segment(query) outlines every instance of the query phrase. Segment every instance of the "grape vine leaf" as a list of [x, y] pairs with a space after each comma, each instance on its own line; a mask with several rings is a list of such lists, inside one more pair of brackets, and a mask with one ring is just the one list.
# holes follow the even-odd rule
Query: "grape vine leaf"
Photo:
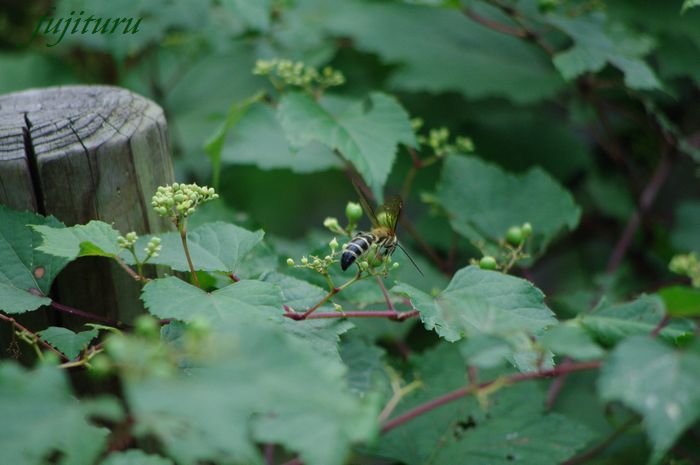
[[94, 220], [84, 225], [77, 225], [70, 227], [59, 228], [43, 225], [35, 225], [31, 227], [43, 237], [43, 242], [37, 249], [48, 254], [73, 260], [79, 257], [92, 256], [113, 257], [118, 255], [120, 251], [117, 241], [119, 234], [111, 225], [101, 221]]
[[434, 297], [406, 284], [397, 284], [391, 291], [408, 297], [420, 312], [421, 319], [427, 330], [434, 330], [448, 341], [456, 341], [462, 338], [482, 334], [507, 335], [523, 331], [538, 333], [546, 327], [556, 323], [553, 312], [544, 304], [544, 294], [528, 281], [498, 272], [483, 270], [476, 266], [469, 266], [458, 271], [453, 277], [447, 288]]
[[596, 344], [591, 336], [583, 327], [578, 324], [573, 323], [571, 324], [561, 324], [550, 328], [542, 334], [539, 341], [542, 346], [547, 348], [556, 354], [573, 358], [579, 360], [589, 360], [598, 359], [604, 356], [605, 352], [601, 347]]
[[351, 443], [368, 440], [376, 434], [376, 420], [379, 406], [376, 397], [368, 396], [361, 400], [345, 387], [345, 369], [340, 361], [321, 356], [314, 348], [274, 328], [254, 323], [216, 334], [221, 338], [216, 344], [219, 359], [170, 378], [129, 379], [126, 383], [126, 396], [139, 426], [136, 435], [155, 435], [162, 443], [166, 452], [182, 465], [193, 465], [204, 460], [253, 464], [263, 464], [256, 442], [281, 444], [290, 451], [298, 452], [307, 465], [338, 465], [345, 463]]
[[647, 433], [653, 445], [653, 451], [649, 463], [657, 463], [670, 448], [683, 431], [700, 418], [700, 391], [697, 387], [700, 383], [700, 345], [696, 339], [683, 351], [675, 350], [664, 343], [646, 336], [636, 336], [621, 342], [614, 350], [609, 360], [603, 367], [598, 383], [600, 394], [604, 399], [621, 401], [643, 415]]
[[575, 42], [572, 47], [555, 55], [553, 59], [554, 64], [565, 79], [572, 80], [586, 72], [598, 72], [609, 62], [624, 73], [625, 84], [631, 88], [643, 90], [658, 89], [662, 87], [654, 71], [642, 58], [654, 48], [654, 42], [650, 37], [640, 34], [636, 34], [619, 24], [609, 24], [604, 13], [599, 11], [588, 15], [568, 16], [549, 15], [545, 17], [548, 23], [566, 33]]
[[[187, 242], [192, 261], [196, 270], [213, 272], [217, 271], [229, 273], [236, 273], [247, 255], [262, 241], [264, 234], [263, 230], [251, 231], [233, 224], [218, 221], [204, 224], [195, 228], [187, 233]], [[161, 250], [158, 257], [149, 259], [148, 263], [160, 265], [166, 265], [177, 271], [190, 271], [179, 233], [170, 232], [163, 234], [157, 234], [161, 239]], [[137, 256], [141, 260], [145, 259], [144, 248], [153, 235], [139, 238], [135, 246]], [[128, 263], [133, 263], [133, 258], [126, 252], [122, 252], [122, 258]]]
[[268, 170], [285, 168], [297, 173], [307, 173], [342, 168], [342, 162], [329, 148], [318, 142], [313, 141], [297, 149], [290, 146], [283, 129], [276, 117], [274, 109], [265, 103], [257, 103], [250, 106], [247, 111], [229, 132], [221, 151], [221, 162], [231, 164], [253, 164], [261, 169]]
[[[663, 318], [665, 311], [664, 301], [659, 297], [652, 295], [645, 295], [633, 301], [615, 305], [603, 304], [592, 312], [580, 315], [577, 320], [594, 338], [598, 342], [604, 346], [612, 346], [631, 335], [650, 334]], [[677, 341], [691, 335], [693, 331], [692, 324], [684, 320], [677, 320], [670, 323], [660, 331], [659, 336], [670, 341]]]
[[235, 15], [239, 17], [248, 25], [260, 31], [266, 31], [269, 29], [272, 3], [272, 0], [261, 0], [253, 2], [242, 0], [223, 0], [222, 5], [231, 10]]
[[79, 355], [98, 334], [98, 330], [96, 329], [75, 333], [69, 329], [61, 327], [50, 327], [38, 333], [42, 339], [71, 359], [73, 359]]
[[[320, 353], [339, 360], [340, 355], [338, 349], [341, 335], [355, 327], [351, 321], [340, 319], [315, 319], [303, 321], [296, 321], [285, 317], [282, 322], [287, 333], [295, 335], [300, 339], [305, 340]], [[263, 282], [273, 284], [281, 289], [284, 304], [294, 311], [303, 312], [318, 302], [326, 295], [326, 291], [308, 282], [276, 272], [266, 272], [259, 278]]]
[[43, 465], [48, 457], [57, 456], [56, 465], [93, 465], [107, 444], [108, 430], [94, 425], [89, 419], [95, 415], [114, 421], [121, 419], [122, 413], [118, 403], [111, 398], [78, 401], [73, 397], [65, 371], [49, 366], [44, 366], [29, 372], [13, 362], [3, 362], [0, 366], [0, 409], [3, 413], [4, 420], [0, 426], [0, 446], [3, 462], [15, 465]]
[[114, 452], [110, 454], [102, 461], [100, 465], [174, 465], [172, 460], [156, 455], [149, 454], [137, 449], [130, 449], [130, 450]]
[[[519, 383], [502, 389], [488, 395], [488, 405], [484, 408], [472, 397], [461, 399], [422, 415], [392, 430], [381, 438], [377, 451], [380, 455], [411, 465], [452, 465], [460, 463], [499, 465], [556, 465], [565, 460], [592, 438], [592, 434], [588, 428], [556, 413], [545, 414], [543, 406], [545, 393], [533, 383]], [[454, 345], [443, 344], [413, 359], [417, 377], [424, 386], [404, 398], [393, 416], [397, 416], [430, 400], [467, 385], [468, 381], [463, 361]], [[492, 370], [479, 373], [490, 377], [496, 373]]]
[[445, 162], [437, 189], [437, 197], [440, 204], [448, 213], [452, 227], [459, 233], [472, 241], [497, 243], [511, 226], [530, 222], [533, 227], [532, 246], [534, 254], [543, 251], [553, 238], [564, 230], [573, 230], [577, 226], [581, 212], [570, 193], [540, 168], [534, 168], [521, 175], [508, 174], [498, 167], [471, 156], [450, 156]]
[[325, 29], [336, 35], [352, 38], [355, 47], [362, 51], [378, 54], [386, 64], [397, 65], [398, 72], [391, 75], [389, 83], [392, 87], [407, 91], [459, 92], [468, 98], [502, 97], [521, 103], [533, 102], [555, 95], [563, 87], [563, 82], [546, 58], [536, 47], [521, 40], [492, 30], [469, 19], [461, 10], [394, 2], [364, 2], [344, 0], [325, 4], [318, 9], [326, 13]]
[[347, 366], [348, 370], [346, 376], [348, 386], [351, 391], [363, 395], [372, 391], [380, 386], [389, 387], [389, 382], [384, 364], [385, 351], [381, 347], [372, 344], [360, 337], [352, 337], [342, 343], [340, 347], [340, 352], [343, 363]]
[[304, 93], [291, 92], [284, 95], [279, 104], [277, 115], [291, 145], [301, 147], [313, 141], [319, 142], [334, 150], [338, 150], [342, 156], [352, 163], [368, 184], [379, 202], [383, 197], [383, 188], [393, 165], [399, 143], [412, 146], [416, 145], [415, 139], [408, 115], [395, 98], [378, 92], [372, 93], [365, 101], [354, 101], [338, 113], [331, 112], [328, 105], [324, 106], [324, 101], [318, 102]]
[[328, 293], [321, 288], [306, 281], [289, 276], [276, 272], [268, 272], [259, 277], [261, 281], [277, 285], [281, 289], [285, 304], [293, 310], [304, 311], [319, 302]]
[[267, 320], [282, 312], [283, 299], [280, 288], [274, 284], [253, 280], [242, 280], [212, 292], [207, 292], [178, 278], [172, 276], [150, 281], [144, 286], [141, 297], [146, 307], [151, 314], [160, 318], [170, 318], [186, 321], [192, 321], [202, 317], [214, 322], [246, 320]]
[[46, 296], [56, 275], [68, 264], [69, 260], [42, 252], [36, 248], [42, 237], [31, 229], [31, 225], [49, 225], [44, 227], [62, 228], [63, 224], [51, 216], [45, 217], [29, 212], [20, 212], [11, 210], [0, 204], [0, 309], [8, 313], [23, 313], [51, 303]]

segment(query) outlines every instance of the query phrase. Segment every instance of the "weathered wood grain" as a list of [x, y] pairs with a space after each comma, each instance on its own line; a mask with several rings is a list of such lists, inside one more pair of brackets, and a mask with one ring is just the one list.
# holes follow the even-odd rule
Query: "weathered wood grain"
[[[66, 86], [29, 90], [0, 96], [0, 202], [15, 209], [25, 209], [55, 216], [69, 226], [97, 219], [111, 223], [122, 232], [135, 231], [139, 234], [164, 231], [168, 225], [150, 209], [150, 199], [157, 186], [173, 182], [173, 176], [166, 122], [161, 108], [153, 102], [121, 88], [105, 86]], [[143, 310], [138, 298], [140, 286], [115, 265], [104, 259], [81, 259], [72, 264], [61, 274], [52, 291], [59, 302], [121, 321], [129, 321]]]

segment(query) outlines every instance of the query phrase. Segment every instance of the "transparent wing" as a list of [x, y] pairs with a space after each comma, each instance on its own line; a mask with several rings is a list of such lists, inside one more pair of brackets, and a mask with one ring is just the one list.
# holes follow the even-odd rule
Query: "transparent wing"
[[394, 232], [396, 229], [399, 217], [402, 207], [402, 199], [398, 196], [392, 196], [387, 199], [385, 203], [378, 208], [376, 216], [378, 224], [388, 228]]
[[380, 224], [374, 211], [370, 205], [366, 197], [362, 191], [355, 182], [354, 179], [352, 183], [357, 193], [362, 207], [365, 212], [369, 218], [371, 222], [373, 227], [379, 227]]

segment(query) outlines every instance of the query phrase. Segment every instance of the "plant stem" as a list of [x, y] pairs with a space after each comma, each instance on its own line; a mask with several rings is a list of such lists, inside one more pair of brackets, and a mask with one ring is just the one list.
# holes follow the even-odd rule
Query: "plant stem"
[[[294, 319], [299, 320], [303, 320], [308, 318], [312, 313], [329, 300], [335, 295], [339, 293], [346, 288], [355, 282], [360, 279], [361, 271], [357, 271], [359, 272], [351, 279], [339, 287], [334, 287], [329, 291], [327, 295], [322, 298], [319, 302], [310, 308], [305, 312], [297, 317], [293, 317]], [[286, 312], [285, 316], [289, 316], [290, 314]]]
[[565, 374], [573, 372], [595, 369], [599, 368], [603, 364], [599, 361], [591, 361], [589, 362], [584, 362], [557, 367], [553, 369], [534, 372], [523, 373], [519, 373], [506, 377], [482, 383], [476, 386], [467, 386], [443, 395], [416, 407], [393, 419], [386, 422], [381, 428], [381, 432], [385, 433], [421, 415], [441, 406], [469, 395], [476, 394], [479, 390], [490, 387], [496, 383], [503, 383], [510, 384], [527, 380], [543, 378]]
[[40, 344], [49, 350], [53, 352], [59, 356], [62, 360], [68, 361], [68, 358], [63, 354], [45, 341], [41, 339], [39, 335], [31, 331], [24, 326], [19, 323], [13, 318], [6, 315], [0, 312], [0, 319], [1, 319], [10, 323], [17, 329], [27, 334], [31, 337], [33, 341], [33, 345]]
[[50, 305], [53, 308], [59, 311], [82, 317], [90, 320], [99, 321], [109, 324], [116, 327], [123, 326], [121, 323], [113, 321], [108, 318], [99, 315], [84, 311], [80, 310], [52, 301]]
[[670, 149], [666, 148], [656, 169], [652, 177], [640, 196], [638, 207], [631, 215], [623, 232], [615, 246], [608, 262], [606, 273], [611, 274], [616, 271], [623, 259], [640, 224], [642, 216], [647, 212], [654, 202], [658, 193], [668, 176], [670, 169], [670, 158], [667, 152]]
[[186, 218], [182, 218], [177, 220], [177, 225], [186, 258], [192, 277], [194, 284], [199, 288], [201, 288], [190, 254], [187, 242]]
[[607, 438], [597, 445], [586, 451], [563, 462], [561, 465], [577, 465], [587, 463], [594, 457], [605, 450], [609, 446], [629, 428], [639, 422], [639, 419], [633, 417], [618, 428]]
[[395, 311], [395, 308], [381, 277], [379, 275], [375, 275], [375, 277], [381, 290], [387, 305], [387, 308], [392, 311]]
[[147, 279], [142, 276], [141, 276], [132, 269], [118, 256], [114, 256], [113, 259], [125, 272], [135, 280], [138, 281], [147, 281]]
[[398, 321], [402, 321], [419, 315], [419, 311], [415, 310], [403, 312], [399, 312], [395, 310], [379, 311], [373, 311], [350, 311], [328, 312], [316, 312], [306, 317], [302, 314], [290, 312], [286, 312], [284, 316], [295, 320], [312, 319], [353, 318], [386, 318]]

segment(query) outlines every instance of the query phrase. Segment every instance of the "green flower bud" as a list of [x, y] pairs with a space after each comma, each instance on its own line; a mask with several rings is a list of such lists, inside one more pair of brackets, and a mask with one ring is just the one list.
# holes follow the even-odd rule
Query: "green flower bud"
[[324, 227], [325, 227], [331, 230], [337, 229], [341, 229], [337, 219], [333, 217], [327, 217], [324, 221], [323, 223]]
[[392, 269], [398, 269], [400, 265], [398, 262], [394, 262], [393, 264], [392, 262]]
[[88, 373], [92, 378], [97, 379], [104, 379], [109, 375], [113, 368], [112, 363], [109, 357], [103, 354], [98, 354], [92, 358], [89, 363], [90, 367]]
[[308, 264], [308, 260], [307, 257], [303, 256], [302, 255], [301, 262], [303, 265], [307, 265]]
[[482, 257], [479, 263], [480, 268], [486, 270], [496, 270], [498, 266], [497, 262], [495, 258], [491, 256], [486, 256]]
[[338, 247], [339, 243], [337, 241], [335, 237], [329, 242], [329, 247], [330, 247], [332, 252], [336, 252], [335, 251]]
[[290, 266], [294, 266], [295, 264], [294, 260], [292, 258], [288, 258], [286, 261], [287, 265]]
[[506, 234], [506, 241], [510, 244], [514, 246], [518, 246], [522, 244], [524, 240], [523, 233], [521, 227], [514, 226], [509, 228]]
[[342, 312], [343, 308], [341, 305], [335, 303], [333, 304], [336, 311], [341, 312]]
[[348, 202], [345, 210], [345, 214], [349, 222], [354, 223], [358, 222], [362, 218], [363, 210], [359, 203], [352, 202]]
[[533, 229], [532, 230], [532, 226], [528, 221], [521, 226], [521, 230], [524, 238], [527, 238], [532, 235]]
[[159, 337], [160, 329], [160, 324], [155, 318], [150, 315], [139, 315], [134, 322], [135, 333], [148, 338], [156, 339]]

